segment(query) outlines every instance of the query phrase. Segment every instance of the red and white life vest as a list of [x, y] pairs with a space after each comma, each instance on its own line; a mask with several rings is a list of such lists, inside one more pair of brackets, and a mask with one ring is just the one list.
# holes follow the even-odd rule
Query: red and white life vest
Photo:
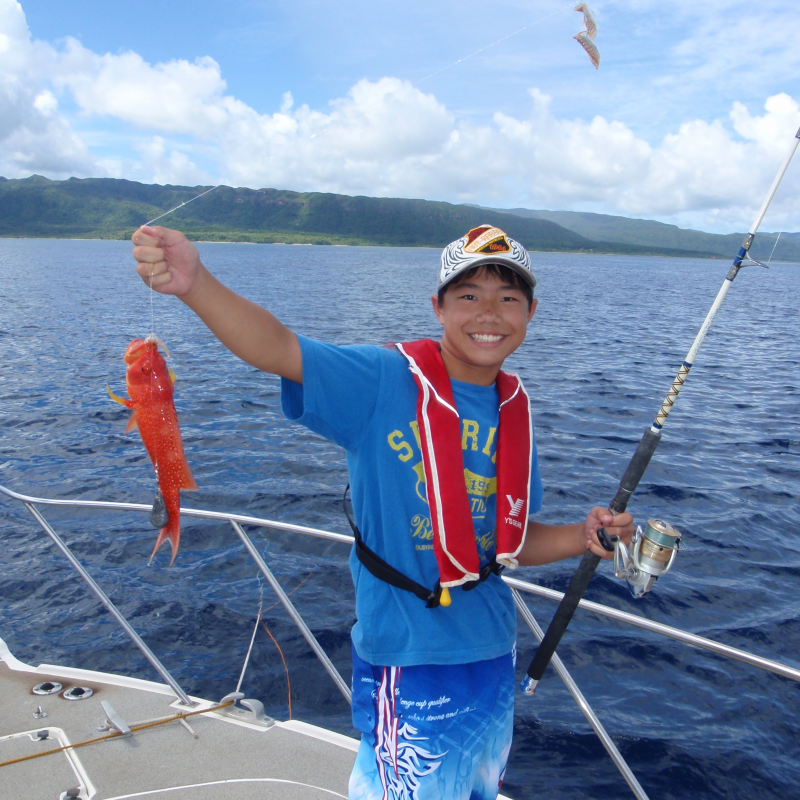
[[[434, 535], [434, 549], [442, 587], [454, 587], [479, 578], [479, 560], [463, 465], [461, 421], [454, 400], [451, 383], [437, 342], [427, 339], [396, 345], [407, 361], [418, 387], [417, 415], [430, 516]], [[517, 557], [525, 541], [530, 497], [531, 466], [533, 438], [529, 398], [518, 375], [499, 371], [496, 381], [500, 402], [496, 460], [497, 484], [496, 559], [498, 563], [511, 568], [518, 566]]]

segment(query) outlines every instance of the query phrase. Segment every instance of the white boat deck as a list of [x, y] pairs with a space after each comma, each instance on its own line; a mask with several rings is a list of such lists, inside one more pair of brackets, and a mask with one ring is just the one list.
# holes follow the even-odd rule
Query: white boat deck
[[[359, 741], [297, 721], [258, 724], [225, 716], [229, 710], [199, 714], [186, 719], [197, 738], [179, 721], [174, 721], [96, 743], [0, 767], [0, 796], [4, 800], [56, 800], [68, 797], [68, 790], [81, 789], [76, 796], [88, 800], [118, 800], [141, 797], [176, 800], [272, 800], [324, 800], [347, 797], [348, 780]], [[100, 673], [46, 665], [32, 668], [14, 659], [0, 639], [0, 762], [108, 735], [107, 714], [100, 702], [106, 701], [130, 727], [186, 711], [166, 685]], [[63, 691], [42, 697], [33, 693], [33, 686], [49, 681], [62, 683]], [[92, 688], [92, 696], [70, 702], [62, 692], [73, 686]], [[215, 706], [210, 702], [201, 700], [195, 710]], [[48, 716], [38, 719], [33, 716], [39, 706]], [[36, 734], [46, 730], [49, 737], [41, 740]], [[242, 710], [237, 717], [250, 714]]]

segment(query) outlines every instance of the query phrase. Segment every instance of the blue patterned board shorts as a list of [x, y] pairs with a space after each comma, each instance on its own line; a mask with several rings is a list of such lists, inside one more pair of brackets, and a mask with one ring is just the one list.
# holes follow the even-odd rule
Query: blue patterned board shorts
[[349, 785], [349, 800], [494, 800], [499, 792], [512, 740], [515, 681], [515, 652], [494, 659], [459, 665], [427, 665], [404, 667], [375, 666], [363, 661], [353, 649], [353, 684], [352, 709], [354, 726], [363, 733]]

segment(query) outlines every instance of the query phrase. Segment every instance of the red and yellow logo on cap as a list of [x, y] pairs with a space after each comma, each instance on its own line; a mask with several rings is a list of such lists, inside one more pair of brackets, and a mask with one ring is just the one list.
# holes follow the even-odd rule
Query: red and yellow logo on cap
[[500, 228], [485, 226], [480, 226], [469, 231], [466, 236], [467, 243], [464, 247], [464, 252], [473, 254], [476, 253], [486, 254], [511, 252], [511, 248], [506, 235]]

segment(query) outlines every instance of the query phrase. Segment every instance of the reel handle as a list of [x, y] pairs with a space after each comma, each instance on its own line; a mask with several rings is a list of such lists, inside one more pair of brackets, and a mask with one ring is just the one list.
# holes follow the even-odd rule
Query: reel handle
[[615, 548], [615, 543], [619, 537], [612, 537], [608, 535], [604, 528], [600, 528], [597, 532], [597, 536], [603, 548], [608, 552], [614, 552]]

